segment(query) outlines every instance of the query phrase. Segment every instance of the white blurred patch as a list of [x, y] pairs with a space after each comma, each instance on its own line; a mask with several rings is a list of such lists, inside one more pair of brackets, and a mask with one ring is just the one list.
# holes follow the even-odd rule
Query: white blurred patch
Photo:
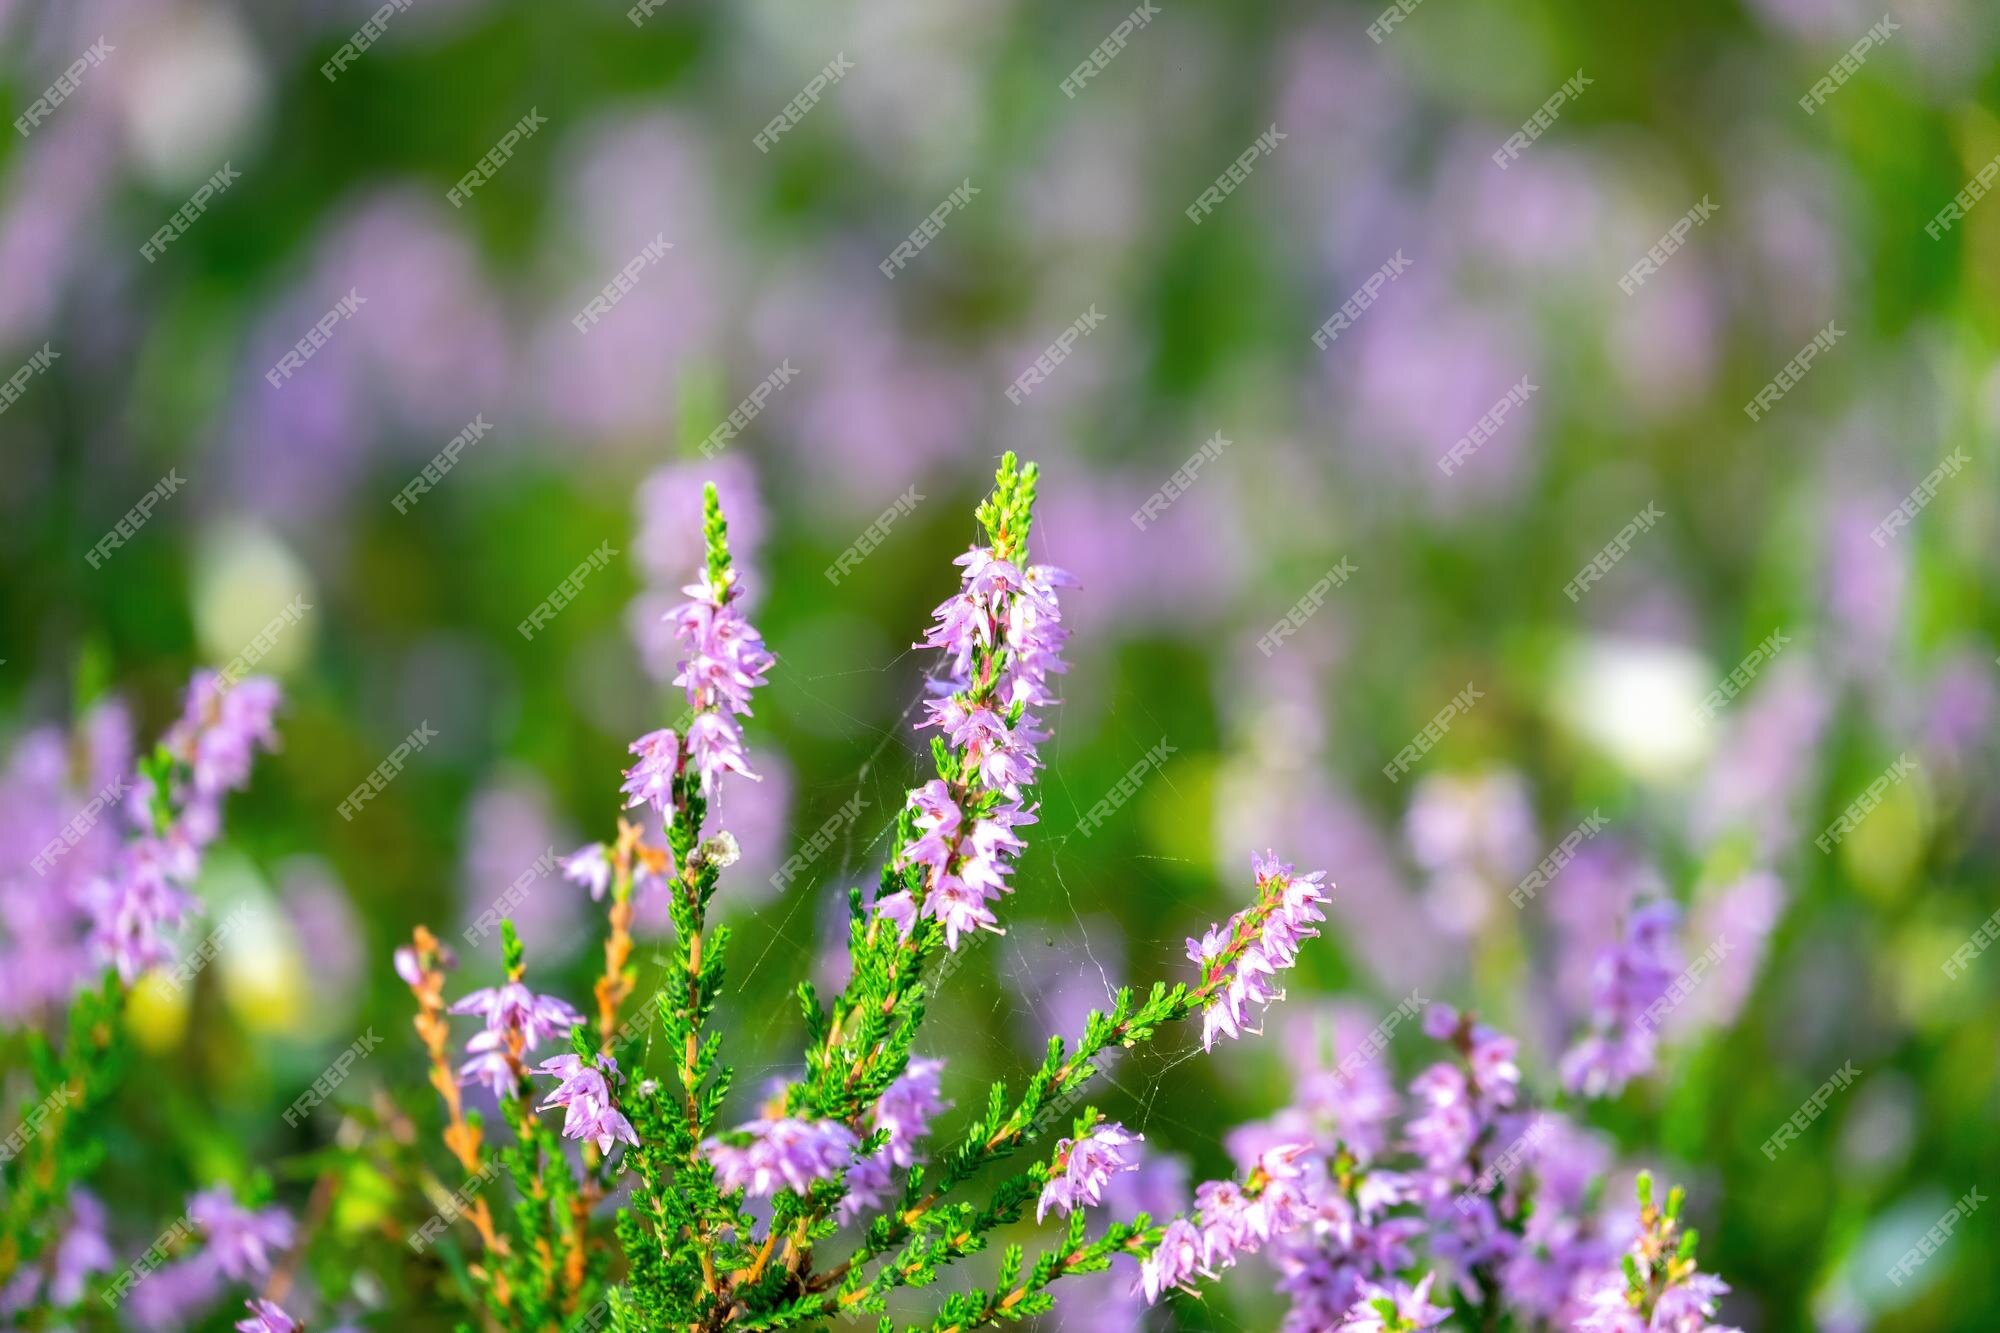
[[170, 6], [131, 29], [118, 44], [116, 59], [124, 63], [117, 84], [126, 135], [139, 170], [157, 186], [175, 188], [194, 183], [219, 169], [232, 152], [242, 151], [248, 130], [266, 103], [266, 80], [261, 61], [233, 11], [203, 5]]
[[314, 1016], [320, 1012], [310, 989], [295, 933], [258, 872], [246, 859], [224, 853], [212, 856], [200, 886], [207, 913], [183, 946], [184, 956], [211, 955], [220, 990], [238, 1021], [250, 1032], [296, 1035], [312, 1027]]
[[321, 613], [315, 608], [293, 615], [286, 614], [298, 598], [311, 609], [317, 598], [310, 572], [273, 532], [257, 524], [235, 522], [215, 525], [204, 534], [193, 561], [193, 610], [198, 639], [207, 664], [220, 668], [242, 655], [255, 673], [280, 677], [308, 659]]
[[1703, 655], [1678, 645], [1640, 639], [1597, 637], [1573, 647], [1556, 675], [1550, 710], [1579, 735], [1638, 778], [1671, 782], [1687, 777], [1713, 746], [1713, 728], [1697, 710], [1718, 677], [1717, 670]]

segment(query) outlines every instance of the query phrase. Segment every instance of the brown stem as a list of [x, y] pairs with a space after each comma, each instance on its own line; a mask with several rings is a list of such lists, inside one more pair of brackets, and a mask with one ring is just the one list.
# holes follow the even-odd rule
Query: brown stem
[[[435, 936], [424, 926], [418, 924], [412, 936], [421, 971], [420, 981], [410, 987], [419, 1005], [412, 1023], [425, 1047], [430, 1064], [429, 1077], [445, 1104], [448, 1122], [441, 1137], [470, 1179], [480, 1176], [481, 1133], [465, 1119], [458, 1085], [447, 1056], [449, 1032], [442, 995], [445, 974], [437, 964], [441, 948]], [[486, 1251], [498, 1257], [506, 1257], [510, 1250], [495, 1229], [485, 1200], [478, 1197], [464, 1213], [472, 1222]], [[512, 1297], [504, 1274], [494, 1267], [492, 1276], [495, 1298], [505, 1308]]]

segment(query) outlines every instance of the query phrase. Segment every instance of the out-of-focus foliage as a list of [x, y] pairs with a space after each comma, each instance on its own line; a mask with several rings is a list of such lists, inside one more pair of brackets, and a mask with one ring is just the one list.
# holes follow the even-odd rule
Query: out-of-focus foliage
[[[1228, 1174], [1224, 1134], [1293, 1100], [1301, 1022], [1335, 1012], [1367, 1029], [1414, 988], [1518, 1034], [1537, 1079], [1589, 1023], [1592, 963], [1642, 893], [1683, 903], [1687, 958], [1727, 940], [1727, 963], [1664, 1022], [1660, 1068], [1579, 1114], [1679, 1181], [1744, 1329], [1980, 1330], [2000, 1303], [1993, 1212], [1981, 1208], [1914, 1274], [1890, 1270], [1957, 1198], [1999, 1179], [2000, 961], [1977, 953], [1995, 898], [1999, 204], [1980, 201], [2000, 151], [1997, 31], [1975, 0], [1874, 10], [1837, 0], [1745, 0], [1674, 7], [1427, 0], [1392, 25], [1354, 5], [1164, 5], [1134, 24], [1124, 4], [619, 4], [460, 0], [373, 4], [0, 0], [0, 75], [15, 128], [0, 144], [0, 705], [14, 750], [115, 694], [157, 735], [193, 667], [229, 663], [281, 617], [255, 667], [283, 682], [282, 748], [231, 807], [200, 896], [246, 921], [186, 991], [141, 982], [101, 1183], [121, 1260], [139, 1253], [204, 1185], [274, 1186], [321, 1238], [299, 1280], [369, 1327], [422, 1328], [450, 1271], [402, 1242], [441, 1197], [433, 1108], [406, 1122], [425, 1065], [388, 952], [424, 920], [458, 950], [465, 985], [499, 974], [495, 905], [514, 917], [543, 980], [587, 996], [601, 927], [585, 895], [536, 863], [603, 834], [626, 744], [677, 711], [657, 612], [699, 559], [699, 483], [720, 485], [758, 624], [778, 659], [749, 733], [766, 781], [731, 820], [748, 853], [724, 878], [739, 1096], [747, 1108], [800, 1039], [792, 983], [824, 966], [848, 887], [872, 879], [888, 822], [923, 765], [913, 631], [948, 589], [995, 455], [1017, 447], [1043, 464], [1039, 555], [1076, 573], [1070, 670], [1008, 923], [935, 1003], [929, 1037], [967, 1089], [1024, 1071], [1112, 987], [1177, 975], [1185, 938], [1234, 908], [1246, 850], [1271, 845], [1340, 886], [1268, 1035], [1204, 1061], [1135, 1055], [1098, 1104], [1205, 1177]], [[336, 1055], [369, 1031], [384, 1037], [327, 1105], [289, 1125], [283, 1113]], [[1242, 1281], [1182, 1318], [1268, 1328], [1279, 1307]], [[1771, 1136], [1846, 1061], [1862, 1073], [1778, 1153]], [[420, 723], [436, 731], [384, 793], [341, 806]], [[0, 1041], [9, 1127], [29, 1061], [13, 1035]], [[1539, 890], [1519, 886], [1586, 821], [1595, 827]]]

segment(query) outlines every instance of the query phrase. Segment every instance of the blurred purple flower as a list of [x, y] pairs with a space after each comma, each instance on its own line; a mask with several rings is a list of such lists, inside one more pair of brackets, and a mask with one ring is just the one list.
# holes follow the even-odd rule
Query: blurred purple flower
[[1788, 894], [1777, 874], [1755, 869], [1706, 894], [1696, 905], [1690, 920], [1690, 939], [1727, 941], [1728, 951], [1668, 1017], [1668, 1029], [1677, 1033], [1728, 1027], [1734, 1022], [1760, 975], [1772, 934], [1787, 904]]
[[[1383, 1333], [1387, 1330], [1425, 1330], [1435, 1327], [1453, 1313], [1449, 1306], [1433, 1306], [1428, 1298], [1436, 1274], [1426, 1273], [1414, 1288], [1399, 1280], [1387, 1286], [1369, 1284], [1363, 1288], [1360, 1299], [1339, 1327], [1338, 1333]], [[1392, 1308], [1394, 1323], [1389, 1322], [1375, 1302], [1385, 1302]]]
[[[1542, 375], [1535, 341], [1528, 332], [1463, 300], [1435, 274], [1414, 269], [1397, 280], [1394, 299], [1379, 300], [1336, 346], [1355, 345], [1327, 365], [1343, 389], [1343, 415], [1354, 423], [1357, 443], [1376, 472], [1406, 483], [1441, 512], [1456, 512], [1476, 501], [1492, 502], [1512, 494], [1527, 477], [1533, 455]], [[1503, 399], [1518, 391], [1528, 395], [1450, 476], [1441, 471], [1439, 461]]]
[[738, 1146], [713, 1137], [704, 1141], [701, 1148], [715, 1166], [718, 1186], [725, 1192], [744, 1190], [749, 1197], [765, 1197], [784, 1189], [803, 1194], [817, 1181], [832, 1177], [848, 1168], [858, 1141], [852, 1131], [834, 1121], [785, 1118], [755, 1120], [739, 1127], [736, 1133], [750, 1136], [749, 1144]]
[[1751, 690], [1717, 718], [1725, 733], [1714, 751], [1691, 799], [1689, 815], [1690, 834], [1703, 847], [1739, 828], [1752, 832], [1760, 856], [1776, 856], [1796, 840], [1799, 806], [1819, 771], [1819, 744], [1831, 715], [1832, 699], [1808, 660], [1780, 659]]
[[292, 1220], [283, 1209], [274, 1207], [254, 1211], [241, 1206], [226, 1189], [214, 1189], [197, 1193], [188, 1200], [187, 1216], [202, 1232], [206, 1254], [214, 1260], [221, 1272], [234, 1282], [248, 1282], [269, 1274], [273, 1259], [291, 1246], [294, 1230]]
[[[401, 188], [373, 196], [326, 225], [304, 277], [274, 301], [246, 343], [241, 390], [226, 431], [236, 492], [267, 513], [293, 520], [319, 519], [339, 508], [379, 454], [425, 460], [472, 418], [508, 403], [511, 355], [503, 309], [458, 221], [428, 194]], [[264, 375], [333, 306], [352, 292], [362, 302], [295, 375], [273, 388]]]
[[15, 150], [0, 204], [0, 272], [8, 279], [0, 285], [0, 347], [11, 348], [42, 337], [54, 322], [63, 292], [92, 254], [107, 201], [124, 161], [110, 108], [82, 99], [40, 129], [33, 139]]
[[1561, 1071], [1565, 1088], [1592, 1098], [1617, 1095], [1629, 1081], [1653, 1069], [1658, 1038], [1656, 1018], [1647, 1010], [1663, 996], [1681, 967], [1681, 953], [1674, 934], [1681, 914], [1672, 902], [1651, 902], [1632, 910], [1619, 945], [1601, 952], [1594, 967], [1591, 1029], [1562, 1058]]
[[245, 1301], [252, 1317], [237, 1322], [233, 1327], [240, 1333], [297, 1333], [302, 1326], [275, 1303], [261, 1298]]
[[[550, 251], [561, 275], [525, 363], [533, 370], [533, 395], [554, 434], [601, 444], [634, 445], [672, 431], [680, 368], [713, 354], [724, 314], [735, 301], [737, 237], [718, 206], [725, 193], [701, 135], [672, 112], [647, 107], [638, 113], [607, 116], [561, 142], [556, 192], [565, 200], [564, 227], [550, 238]], [[673, 248], [646, 269], [606, 317], [583, 333], [570, 321], [634, 256], [661, 237]]]
[[78, 1304], [86, 1293], [89, 1276], [111, 1271], [118, 1265], [105, 1235], [107, 1216], [101, 1200], [79, 1185], [70, 1190], [67, 1209], [53, 1255], [53, 1269], [46, 1270], [42, 1263], [23, 1264], [12, 1280], [0, 1292], [0, 1317], [9, 1317], [42, 1299], [59, 1311]]
[[585, 915], [579, 896], [562, 888], [557, 859], [573, 842], [574, 834], [568, 824], [558, 818], [546, 782], [530, 771], [508, 769], [489, 778], [472, 794], [463, 823], [460, 880], [461, 919], [473, 933], [464, 939], [468, 952], [494, 948], [492, 911], [513, 921], [521, 939], [535, 957], [554, 963], [574, 957], [586, 937], [578, 928]]
[[1922, 726], [1925, 747], [1943, 766], [1960, 770], [1967, 768], [1982, 750], [1989, 750], [1995, 715], [2000, 712], [2000, 683], [1996, 681], [1993, 653], [1968, 647], [1951, 651], [1941, 658], [1924, 692], [1925, 714]]
[[325, 863], [307, 857], [288, 861], [280, 871], [281, 893], [309, 974], [316, 1005], [328, 1010], [350, 1009], [367, 960], [362, 923], [347, 892]]
[[1446, 928], [1462, 935], [1471, 933], [1490, 911], [1499, 887], [1514, 881], [1536, 861], [1541, 841], [1526, 781], [1516, 771], [1496, 769], [1475, 775], [1435, 774], [1422, 779], [1413, 792], [1404, 825], [1414, 859], [1431, 875], [1428, 897], [1433, 918]]
[[[88, 714], [79, 730], [90, 753], [89, 772], [74, 773], [65, 735], [51, 726], [28, 731], [17, 741], [0, 778], [0, 1019], [10, 1024], [67, 1001], [79, 983], [96, 972], [94, 958], [86, 940], [91, 920], [85, 888], [112, 873], [121, 854], [121, 811], [115, 794], [132, 765], [129, 719], [121, 706], [102, 703]], [[83, 818], [95, 804], [98, 816]]]
[[877, 281], [815, 273], [780, 273], [752, 318], [762, 364], [773, 365], [790, 356], [801, 376], [780, 394], [765, 416], [783, 422], [778, 441], [789, 449], [796, 489], [813, 495], [829, 515], [880, 512], [884, 478], [897, 478], [899, 485], [919, 484], [935, 465], [957, 456], [977, 401], [976, 377], [945, 349], [947, 344], [901, 327], [869, 259], [858, 266]]

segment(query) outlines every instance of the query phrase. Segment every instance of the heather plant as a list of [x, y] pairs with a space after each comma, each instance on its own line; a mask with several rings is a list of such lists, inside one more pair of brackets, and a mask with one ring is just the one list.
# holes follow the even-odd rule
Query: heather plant
[[[1278, 1272], [1291, 1330], [1427, 1330], [1458, 1312], [1472, 1327], [1706, 1330], [1723, 1285], [1694, 1271], [1693, 1234], [1679, 1232], [1679, 1192], [1659, 1211], [1642, 1176], [1640, 1216], [1598, 1206], [1607, 1162], [1561, 1114], [1527, 1107], [1512, 1039], [1441, 1005], [1424, 1022], [1449, 1055], [1413, 1080], [1405, 1124], [1381, 1066], [1347, 1061], [1330, 1084], [1233, 1142], [1241, 1173], [1202, 1184], [1179, 1216], [1106, 1216], [1120, 1176], [1146, 1170], [1144, 1137], [1085, 1101], [1105, 1055], [1199, 1020], [1201, 1047], [1255, 1033], [1334, 887], [1265, 853], [1252, 859], [1252, 901], [1187, 946], [1190, 976], [1122, 990], [1075, 1033], [1051, 1035], [1040, 1064], [1019, 1087], [993, 1083], [960, 1128], [944, 1130], [946, 1062], [920, 1054], [927, 1001], [983, 933], [1003, 933], [1000, 910], [1035, 806], [1043, 718], [1062, 668], [1061, 571], [1029, 557], [1038, 472], [1007, 455], [977, 516], [983, 540], [957, 559], [962, 578], [919, 646], [939, 654], [924, 708], [934, 770], [898, 812], [876, 884], [847, 891], [848, 982], [835, 996], [797, 985], [806, 1047], [791, 1076], [742, 1124], [723, 1121], [734, 1078], [717, 1013], [730, 930], [708, 919], [721, 872], [740, 855], [726, 820], [729, 785], [752, 780], [741, 724], [775, 662], [747, 618], [715, 488], [705, 490], [706, 561], [671, 614], [687, 708], [678, 725], [635, 740], [621, 792], [659, 831], [620, 816], [613, 836], [572, 853], [564, 871], [608, 913], [593, 1014], [530, 987], [525, 947], [505, 922], [503, 983], [449, 1000], [450, 951], [422, 926], [395, 960], [419, 1007], [415, 1021], [446, 1116], [441, 1136], [468, 1185], [412, 1242], [425, 1249], [459, 1219], [478, 1244], [467, 1272], [489, 1327], [778, 1330], [866, 1320], [948, 1332], [1050, 1312], [1068, 1280], [1106, 1271], [1147, 1304], [1178, 1298], [1260, 1251]], [[638, 1003], [631, 926], [640, 895], [664, 896], [673, 926], [662, 986]], [[1060, 1227], [1038, 1254], [1013, 1241], [970, 1280], [947, 1275], [1032, 1211]], [[464, 1103], [464, 1085], [484, 1085], [497, 1105], [504, 1138]], [[456, 1070], [449, 1019], [477, 1018]], [[485, 1192], [502, 1177], [511, 1203]]]
[[103, 1116], [126, 1068], [125, 1017], [135, 979], [147, 969], [165, 969], [168, 986], [183, 987], [207, 960], [205, 951], [177, 955], [175, 934], [200, 916], [192, 891], [205, 851], [220, 834], [223, 799], [247, 782], [256, 752], [275, 744], [276, 686], [263, 678], [232, 679], [201, 671], [189, 686], [184, 714], [134, 766], [123, 711], [104, 704], [86, 721], [76, 763], [59, 736], [39, 735], [20, 748], [6, 782], [10, 843], [36, 848], [33, 861], [5, 881], [9, 1012], [20, 1021], [29, 1080], [17, 1126], [0, 1145], [0, 1317], [19, 1328], [65, 1327], [82, 1307], [101, 1320], [148, 1276], [133, 1316], [150, 1325], [178, 1320], [214, 1303], [226, 1287], [262, 1281], [291, 1241], [291, 1221], [280, 1209], [246, 1210], [224, 1189], [201, 1190], [135, 1266], [116, 1277], [105, 1204], [90, 1184], [103, 1162]]
[[[865, 1322], [945, 1333], [1048, 1314], [1069, 1291], [1133, 1306], [1181, 1302], [1254, 1255], [1274, 1274], [1294, 1333], [1392, 1333], [1435, 1328], [1702, 1333], [1727, 1287], [1700, 1271], [1677, 1189], [1656, 1205], [1650, 1176], [1637, 1176], [1638, 1212], [1606, 1203], [1610, 1151], [1565, 1108], [1533, 1105], [1512, 1038], [1447, 1005], [1429, 1006], [1422, 1027], [1441, 1053], [1398, 1094], [1379, 1039], [1347, 1043], [1299, 1075], [1291, 1104], [1229, 1136], [1237, 1172], [1197, 1185], [1189, 1208], [1130, 1208], [1131, 1182], [1157, 1173], [1143, 1135], [1088, 1102], [1111, 1055], [1198, 1024], [1200, 1048], [1257, 1034], [1336, 887], [1267, 853], [1252, 856], [1249, 902], [1186, 946], [1187, 975], [1117, 992], [1073, 1032], [1050, 1035], [1040, 1063], [1018, 1087], [995, 1081], [954, 1127], [946, 1061], [923, 1052], [927, 1004], [985, 934], [1000, 934], [1025, 829], [1036, 823], [1044, 720], [1063, 669], [1062, 570], [1030, 559], [1038, 470], [1005, 456], [977, 517], [982, 540], [957, 559], [961, 579], [918, 646], [936, 654], [923, 709], [933, 770], [898, 810], [875, 884], [846, 892], [848, 978], [835, 995], [797, 985], [804, 1051], [744, 1122], [723, 1116], [735, 1083], [720, 1002], [731, 932], [709, 917], [722, 872], [742, 854], [728, 825], [730, 789], [754, 780], [743, 725], [776, 662], [750, 620], [715, 488], [704, 491], [704, 562], [669, 615], [686, 711], [631, 744], [621, 812], [610, 835], [563, 858], [564, 877], [605, 907], [602, 966], [586, 1007], [531, 985], [527, 948], [505, 919], [499, 984], [450, 995], [453, 953], [422, 925], [394, 956], [442, 1111], [440, 1139], [465, 1182], [408, 1240], [416, 1264], [450, 1266], [468, 1328], [764, 1330]], [[171, 932], [199, 915], [190, 888], [228, 792], [246, 781], [255, 750], [273, 744], [274, 686], [200, 675], [183, 717], [141, 764], [108, 824], [49, 841], [61, 898], [48, 938], [69, 947], [71, 974], [41, 994], [69, 1017], [60, 1042], [31, 1035], [34, 1086], [4, 1163], [0, 1311], [23, 1329], [128, 1322], [147, 1329], [183, 1327], [235, 1288], [250, 1292], [238, 1329], [283, 1333], [303, 1327], [284, 1306], [310, 1232], [283, 1208], [208, 1187], [122, 1272], [91, 1177], [99, 1156], [90, 1120], [119, 1072], [120, 1008], [139, 973], [168, 966], [184, 982], [207, 949], [177, 955]], [[1601, 963], [1591, 1026], [1565, 1060], [1558, 1097], [1607, 1095], [1653, 1067], [1656, 1014], [1673, 976], [1671, 907], [1641, 906]], [[634, 908], [662, 900], [671, 923], [659, 987], [638, 997]], [[118, 744], [97, 744], [93, 769], [124, 772]], [[72, 798], [70, 777], [46, 771], [57, 811]], [[1036, 1253], [1013, 1232], [1045, 1230]]]
[[[1678, 1188], [1659, 1204], [1642, 1174], [1636, 1214], [1605, 1203], [1611, 1153], [1560, 1108], [1531, 1106], [1511, 1038], [1443, 1004], [1423, 1014], [1441, 1056], [1396, 1093], [1381, 1041], [1350, 1042], [1300, 1073], [1291, 1105], [1229, 1136], [1238, 1172], [1195, 1187], [1191, 1207], [1131, 1207], [1167, 1161], [1087, 1098], [1110, 1056], [1197, 1024], [1202, 1049], [1256, 1034], [1335, 888], [1267, 853], [1253, 857], [1250, 902], [1187, 946], [1188, 976], [1121, 991], [1071, 1033], [1055, 1033], [1026, 1082], [993, 1083], [953, 1128], [946, 1061], [923, 1052], [926, 1006], [984, 935], [998, 935], [1035, 797], [1064, 642], [1061, 569], [1029, 558], [1037, 472], [1009, 455], [978, 512], [981, 536], [919, 646], [937, 653], [923, 709], [933, 771], [898, 810], [875, 885], [846, 894], [848, 980], [833, 996], [799, 983], [803, 1054], [745, 1122], [723, 1117], [735, 1082], [718, 1010], [731, 931], [709, 918], [721, 873], [741, 855], [728, 825], [729, 789], [753, 781], [743, 724], [776, 661], [749, 620], [716, 489], [704, 491], [704, 561], [669, 617], [687, 709], [674, 725], [635, 740], [620, 792], [633, 818], [563, 860], [564, 877], [606, 910], [602, 967], [587, 1008], [532, 988], [521, 936], [504, 920], [499, 985], [448, 996], [454, 957], [424, 926], [395, 955], [443, 1114], [440, 1137], [465, 1182], [409, 1239], [419, 1266], [447, 1257], [471, 1322], [494, 1329], [781, 1329], [869, 1321], [943, 1333], [1045, 1315], [1069, 1291], [1133, 1308], [1186, 1301], [1250, 1256], [1276, 1270], [1288, 1330], [1384, 1333], [1436, 1328], [1702, 1332], [1726, 1286], [1699, 1271]], [[303, 1326], [283, 1307], [311, 1230], [266, 1201], [203, 1188], [134, 1260], [120, 1265], [94, 1174], [106, 1095], [120, 1074], [121, 1011], [140, 972], [165, 968], [183, 986], [211, 949], [175, 949], [174, 933], [201, 914], [190, 890], [226, 798], [273, 739], [276, 688], [203, 674], [191, 685], [185, 714], [131, 775], [118, 714], [86, 720], [86, 774], [28, 746], [8, 777], [51, 876], [40, 942], [63, 963], [26, 989], [34, 1081], [5, 1157], [0, 1309], [14, 1327], [185, 1327], [235, 1288], [250, 1292], [238, 1330], [286, 1333]], [[1592, 1025], [1563, 1063], [1562, 1095], [1604, 1096], [1653, 1067], [1652, 1025], [1672, 977], [1672, 908], [1655, 902], [1632, 913], [1625, 940], [1601, 959]], [[632, 928], [643, 899], [663, 900], [671, 927], [659, 988], [640, 1000]], [[62, 824], [78, 792], [100, 786], [113, 797]], [[1032, 1256], [1012, 1228], [1049, 1231]], [[37, 1030], [66, 1012], [60, 1042]], [[459, 1046], [451, 1019], [477, 1023]]]

